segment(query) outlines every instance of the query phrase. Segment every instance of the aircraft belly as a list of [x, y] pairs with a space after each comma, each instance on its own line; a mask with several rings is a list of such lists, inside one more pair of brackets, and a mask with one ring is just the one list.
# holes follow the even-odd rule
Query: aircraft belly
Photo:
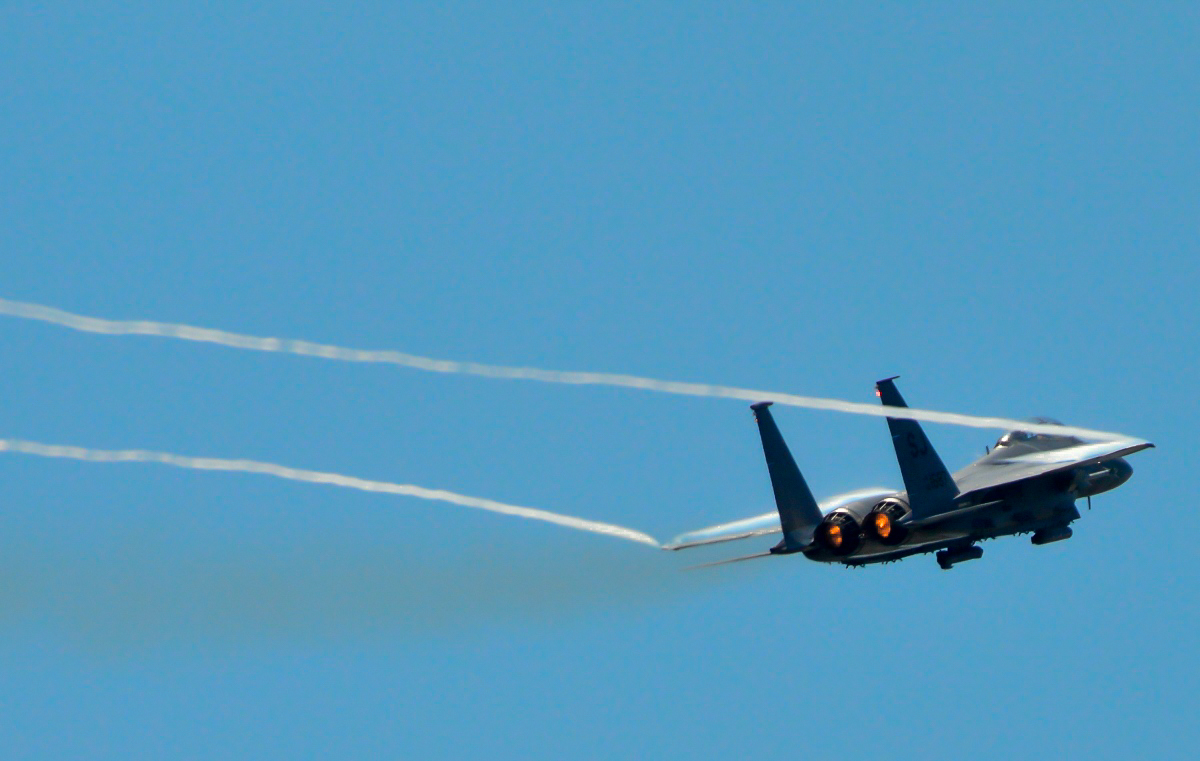
[[926, 538], [918, 542], [908, 543], [893, 547], [888, 547], [877, 545], [842, 559], [844, 565], [855, 566], [899, 560], [913, 555], [931, 552], [956, 544], [969, 544], [971, 540], [969, 536], [964, 534], [957, 534], [934, 538]]
[[1066, 525], [1080, 517], [1073, 501], [1056, 500], [1032, 504], [1000, 505], [982, 514], [973, 514], [957, 520], [950, 520], [927, 529], [918, 529], [900, 545], [889, 546], [874, 542], [868, 542], [854, 554], [840, 559], [844, 564], [853, 566], [893, 561], [914, 555], [933, 552], [955, 546], [965, 546], [978, 541], [1029, 532], [1048, 527]]

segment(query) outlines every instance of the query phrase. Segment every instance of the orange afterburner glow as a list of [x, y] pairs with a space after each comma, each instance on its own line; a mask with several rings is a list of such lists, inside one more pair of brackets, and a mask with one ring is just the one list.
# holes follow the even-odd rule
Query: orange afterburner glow
[[861, 543], [860, 526], [851, 514], [840, 512], [834, 512], [827, 516], [818, 529], [816, 537], [828, 553], [837, 556], [843, 556], [853, 554], [859, 547]]
[[875, 531], [878, 537], [885, 539], [891, 535], [892, 531], [891, 522], [889, 516], [882, 512], [874, 513], [873, 519]]
[[826, 533], [828, 541], [831, 547], [836, 548], [840, 547], [843, 542], [842, 528], [837, 525], [830, 525], [828, 528]]

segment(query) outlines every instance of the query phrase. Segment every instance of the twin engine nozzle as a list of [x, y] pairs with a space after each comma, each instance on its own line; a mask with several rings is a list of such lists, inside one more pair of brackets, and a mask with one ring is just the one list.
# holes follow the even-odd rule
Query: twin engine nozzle
[[890, 498], [877, 503], [867, 517], [865, 530], [868, 536], [886, 545], [897, 545], [904, 541], [908, 534], [908, 528], [900, 522], [911, 513], [909, 506], [901, 500]]
[[908, 529], [900, 521], [911, 513], [907, 504], [895, 498], [888, 498], [875, 505], [867, 515], [862, 527], [852, 513], [841, 511], [836, 511], [826, 516], [816, 530], [815, 539], [825, 549], [836, 556], [849, 555], [860, 547], [864, 539], [868, 538], [886, 545], [898, 545], [908, 536]]
[[834, 555], [849, 555], [861, 546], [862, 539], [860, 526], [854, 516], [846, 512], [836, 511], [826, 516], [816, 530], [815, 539], [823, 547]]

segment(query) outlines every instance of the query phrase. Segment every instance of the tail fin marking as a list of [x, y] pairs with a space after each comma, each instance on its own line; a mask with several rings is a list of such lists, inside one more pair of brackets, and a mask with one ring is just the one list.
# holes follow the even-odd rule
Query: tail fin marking
[[[917, 520], [953, 507], [952, 501], [958, 493], [957, 486], [917, 421], [888, 417], [887, 420], [901, 473], [914, 516]], [[883, 405], [896, 407], [908, 407], [894, 383], [895, 377], [877, 382], [876, 389]]]

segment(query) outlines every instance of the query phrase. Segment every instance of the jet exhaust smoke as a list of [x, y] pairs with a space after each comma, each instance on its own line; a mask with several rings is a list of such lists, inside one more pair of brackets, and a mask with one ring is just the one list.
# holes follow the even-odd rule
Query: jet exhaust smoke
[[254, 473], [295, 481], [330, 485], [370, 492], [393, 494], [443, 502], [513, 516], [542, 521], [574, 529], [616, 537], [658, 548], [661, 544], [650, 535], [629, 528], [528, 507], [512, 505], [487, 499], [463, 495], [448, 491], [411, 485], [369, 480], [340, 474], [294, 468], [277, 464], [241, 459], [237, 460], [195, 457], [145, 450], [98, 450], [72, 446], [52, 445], [16, 439], [0, 439], [0, 452], [15, 452], [39, 456], [105, 463], [125, 462], [156, 463], [197, 470]]
[[663, 380], [622, 374], [553, 370], [525, 367], [504, 366], [430, 358], [391, 350], [363, 350], [298, 340], [254, 336], [180, 324], [149, 321], [117, 321], [75, 314], [44, 305], [0, 299], [0, 314], [45, 322], [80, 331], [111, 335], [148, 335], [216, 344], [232, 348], [293, 354], [341, 361], [391, 364], [424, 371], [507, 379], [532, 380], [558, 384], [620, 387], [683, 395], [735, 399], [754, 402], [768, 400], [787, 406], [973, 427], [1075, 436], [1091, 439], [1134, 440], [1126, 435], [1084, 428], [1037, 423], [1001, 417], [990, 417], [912, 408], [899, 408], [834, 399], [728, 386]]
[[326, 645], [339, 640], [394, 648], [398, 640], [474, 636], [493, 626], [554, 626], [594, 611], [642, 609], [723, 580], [679, 573], [678, 556], [639, 551], [631, 545], [590, 542], [563, 536], [539, 539], [498, 537], [475, 543], [469, 538], [418, 549], [397, 547], [390, 539], [327, 526], [319, 535], [280, 537], [270, 529], [246, 525], [237, 544], [190, 533], [184, 545], [180, 536], [141, 532], [137, 524], [124, 527], [119, 537], [83, 537], [69, 533], [52, 536], [0, 535], [0, 626], [6, 639], [32, 637], [34, 642], [59, 641], [69, 648], [106, 657], [145, 650], [243, 647], [282, 642]]

